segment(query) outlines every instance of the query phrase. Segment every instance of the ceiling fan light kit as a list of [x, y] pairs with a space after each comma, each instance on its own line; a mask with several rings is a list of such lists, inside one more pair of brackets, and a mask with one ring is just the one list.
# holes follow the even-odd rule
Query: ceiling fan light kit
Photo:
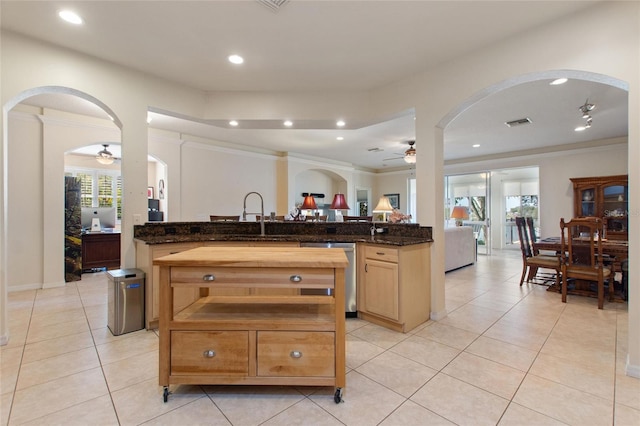
[[416, 150], [413, 145], [415, 144], [415, 141], [410, 141], [408, 142], [410, 147], [405, 151], [404, 160], [406, 163], [411, 164], [415, 164], [416, 162]]
[[98, 152], [96, 156], [96, 160], [101, 164], [108, 165], [113, 164], [114, 160], [114, 158], [111, 152], [107, 149], [109, 145], [107, 144], [103, 144], [104, 149]]

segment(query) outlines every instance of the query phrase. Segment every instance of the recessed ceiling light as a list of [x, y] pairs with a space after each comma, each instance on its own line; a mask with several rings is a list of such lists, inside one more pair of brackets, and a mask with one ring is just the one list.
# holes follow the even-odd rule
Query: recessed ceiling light
[[559, 78], [554, 80], [549, 84], [552, 85], [560, 85], [565, 83], [569, 80], [566, 78]]
[[473, 148], [477, 148], [480, 147], [480, 144], [473, 144], [472, 146]]
[[234, 120], [230, 120], [232, 121], [229, 121], [229, 125], [233, 126], [235, 126], [233, 127], [238, 126], [239, 122], [238, 124], [238, 121]]
[[343, 136], [339, 136], [335, 138], [337, 139], [336, 140], [340, 141], [344, 140], [344, 137]]
[[234, 54], [228, 57], [229, 62], [233, 63], [234, 64], [241, 64], [245, 61], [244, 60], [240, 55]]
[[79, 15], [72, 11], [68, 10], [63, 10], [58, 13], [58, 14], [60, 18], [69, 23], [76, 24], [74, 25], [79, 25], [83, 23], [82, 19]]
[[293, 122], [289, 120], [287, 120], [283, 122], [284, 126], [289, 127], [291, 127], [293, 124]]
[[336, 124], [338, 127], [342, 127], [346, 125], [345, 121], [341, 120], [338, 120], [336, 123]]

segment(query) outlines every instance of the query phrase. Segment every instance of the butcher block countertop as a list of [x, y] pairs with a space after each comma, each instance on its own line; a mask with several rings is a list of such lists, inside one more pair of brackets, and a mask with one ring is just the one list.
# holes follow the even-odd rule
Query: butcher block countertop
[[281, 267], [330, 268], [346, 268], [349, 264], [343, 249], [334, 249], [303, 247], [298, 248], [260, 247], [199, 247], [192, 249], [158, 258], [153, 261], [154, 265], [165, 266], [201, 266], [275, 268]]

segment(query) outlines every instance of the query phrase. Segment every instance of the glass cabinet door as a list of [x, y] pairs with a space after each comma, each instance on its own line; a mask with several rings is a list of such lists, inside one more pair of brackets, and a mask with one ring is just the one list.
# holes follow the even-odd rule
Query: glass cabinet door
[[603, 193], [602, 208], [602, 217], [604, 218], [608, 235], [613, 236], [617, 233], [626, 233], [628, 226], [627, 212], [628, 208], [628, 185], [618, 185], [612, 184], [602, 188]]
[[596, 190], [594, 186], [589, 188], [584, 188], [580, 190], [579, 195], [580, 202], [578, 216], [597, 216], [596, 207]]

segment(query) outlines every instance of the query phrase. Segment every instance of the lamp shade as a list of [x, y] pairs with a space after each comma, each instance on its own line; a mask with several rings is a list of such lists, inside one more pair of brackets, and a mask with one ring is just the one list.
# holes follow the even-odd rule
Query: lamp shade
[[317, 206], [315, 200], [311, 195], [307, 195], [304, 199], [302, 204], [301, 209], [317, 209]]
[[332, 202], [330, 206], [330, 209], [335, 210], [348, 210], [350, 209], [348, 205], [347, 204], [344, 194], [338, 193], [336, 194], [335, 194]]
[[373, 212], [391, 212], [393, 211], [393, 207], [392, 207], [388, 198], [384, 196], [382, 196], [379, 200], [377, 205], [376, 206], [373, 210]]
[[451, 216], [451, 218], [461, 220], [468, 219], [469, 217], [467, 208], [462, 206], [455, 206], [452, 211]]

